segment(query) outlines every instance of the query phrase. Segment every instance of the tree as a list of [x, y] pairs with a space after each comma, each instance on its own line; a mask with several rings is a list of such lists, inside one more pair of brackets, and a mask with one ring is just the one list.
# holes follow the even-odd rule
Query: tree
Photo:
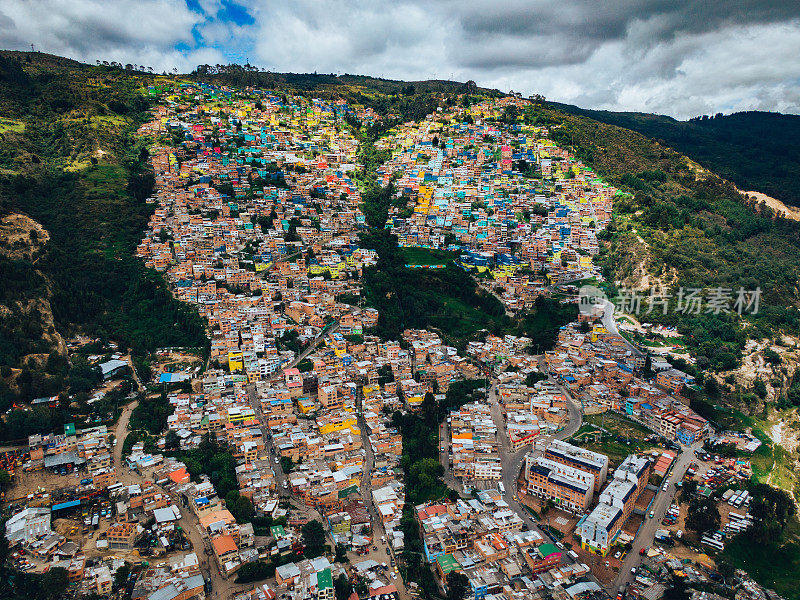
[[0, 470], [0, 491], [3, 491], [11, 482], [11, 477], [7, 470]]
[[347, 549], [345, 545], [337, 542], [335, 550], [335, 562], [342, 563], [349, 562], [349, 558], [347, 556]]
[[[38, 582], [39, 590], [35, 591], [30, 589], [25, 590], [30, 594], [28, 597], [36, 597], [45, 600], [53, 600], [63, 597], [68, 585], [68, 575], [66, 569], [59, 567], [54, 567], [39, 577]], [[20, 589], [26, 589], [25, 585], [20, 582]]]
[[734, 575], [735, 569], [732, 563], [727, 560], [722, 560], [717, 563], [717, 570], [722, 577], [726, 580], [730, 577]]
[[693, 479], [687, 479], [683, 484], [681, 493], [681, 497], [684, 502], [689, 502], [693, 498], [697, 491], [698, 487], [697, 481]]
[[124, 562], [123, 565], [118, 568], [114, 575], [114, 585], [118, 587], [124, 586], [127, 581], [131, 571], [131, 567], [128, 562]]
[[262, 561], [255, 561], [244, 564], [238, 571], [235, 583], [239, 584], [252, 582], [274, 577], [275, 573], [275, 565], [266, 563]]
[[165, 444], [166, 450], [178, 450], [180, 447], [180, 438], [174, 430], [169, 430], [165, 437]]
[[682, 579], [673, 576], [671, 579], [671, 584], [665, 591], [663, 596], [664, 600], [689, 600], [689, 595], [686, 590], [685, 585]]
[[[433, 492], [439, 482], [439, 478], [443, 473], [444, 470], [440, 462], [434, 458], [423, 458], [412, 465], [410, 469], [410, 478], [409, 485], [415, 489], [417, 494], [424, 496]], [[433, 421], [434, 426], [437, 421]]]
[[528, 387], [533, 387], [537, 382], [542, 381], [547, 379], [547, 375], [537, 371], [529, 373], [526, 377], [525, 382]]
[[693, 530], [700, 536], [708, 532], [718, 529], [720, 524], [720, 515], [715, 502], [709, 498], [701, 498], [691, 502], [688, 515], [686, 521], [687, 528]]
[[782, 535], [790, 517], [795, 514], [796, 508], [792, 499], [786, 491], [774, 488], [766, 484], [756, 484], [751, 490], [753, 498], [750, 508], [750, 513], [753, 517], [754, 523], [751, 534], [755, 540], [762, 543], [778, 541]]
[[227, 493], [225, 498], [226, 506], [238, 523], [245, 523], [251, 521], [255, 515], [254, 507], [250, 499], [241, 495], [238, 490], [232, 490]]
[[301, 528], [302, 538], [305, 548], [304, 553], [307, 558], [315, 558], [319, 556], [323, 553], [325, 544], [325, 533], [323, 525], [318, 520], [311, 520]]
[[447, 600], [464, 600], [470, 590], [470, 586], [468, 578], [462, 573], [455, 571], [449, 572], [446, 578], [447, 596], [446, 595]]
[[334, 581], [334, 587], [336, 600], [348, 600], [353, 591], [353, 587], [346, 575], [342, 572]]

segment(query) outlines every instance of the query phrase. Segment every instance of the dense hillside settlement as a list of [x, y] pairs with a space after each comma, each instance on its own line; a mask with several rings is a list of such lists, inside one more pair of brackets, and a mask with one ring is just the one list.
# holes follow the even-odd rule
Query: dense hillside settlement
[[[432, 598], [491, 600], [615, 598], [798, 598], [785, 578], [768, 575], [748, 538], [772, 548], [794, 524], [794, 501], [781, 487], [780, 456], [744, 422], [730, 427], [698, 407], [704, 391], [682, 335], [668, 325], [646, 322], [658, 298], [644, 295], [637, 305], [605, 279], [601, 256], [616, 202], [631, 196], [609, 184], [552, 133], [558, 126], [520, 118], [533, 102], [514, 96], [464, 98], [419, 120], [406, 121], [348, 101], [163, 78], [146, 89], [153, 109], [136, 134], [145, 144], [154, 177], [148, 225], [135, 256], [163, 278], [173, 296], [204, 319], [209, 344], [203, 348], [165, 346], [136, 362], [112, 340], [76, 335], [66, 341], [71, 355], [100, 370], [89, 400], [97, 422], [34, 433], [0, 455], [11, 480], [3, 498], [11, 508], [4, 528], [12, 565], [26, 577], [61, 577], [76, 596], [102, 595], [144, 600], [235, 599], [346, 600]], [[735, 290], [726, 300], [706, 296], [704, 310], [737, 311]], [[741, 290], [738, 313], [757, 310], [756, 290]], [[783, 546], [774, 558], [790, 571], [798, 558]], [[586, 284], [599, 296], [582, 304]], [[42, 397], [33, 403], [59, 404], [59, 397]]]

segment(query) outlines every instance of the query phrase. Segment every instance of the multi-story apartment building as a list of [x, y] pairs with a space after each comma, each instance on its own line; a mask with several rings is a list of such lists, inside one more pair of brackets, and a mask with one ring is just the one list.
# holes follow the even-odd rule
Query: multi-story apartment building
[[582, 512], [588, 509], [592, 499], [594, 488], [594, 477], [591, 473], [568, 466], [543, 457], [534, 457], [530, 454], [526, 459], [527, 494], [541, 498], [553, 500], [558, 506], [571, 512]]
[[605, 555], [624, 523], [632, 513], [637, 499], [646, 486], [650, 475], [651, 462], [644, 456], [629, 455], [614, 472], [613, 477], [600, 496], [598, 506], [579, 524], [577, 532], [581, 537], [581, 545], [585, 549]]
[[581, 448], [556, 439], [537, 441], [536, 450], [543, 450], [543, 457], [553, 461], [594, 475], [594, 489], [599, 492], [607, 476], [609, 460], [605, 455]]

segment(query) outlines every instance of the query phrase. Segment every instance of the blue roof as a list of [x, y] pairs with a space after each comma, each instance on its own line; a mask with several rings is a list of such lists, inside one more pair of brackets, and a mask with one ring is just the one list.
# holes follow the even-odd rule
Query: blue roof
[[73, 500], [71, 501], [65, 502], [54, 505], [51, 508], [52, 511], [55, 511], [74, 507], [80, 505], [80, 500]]

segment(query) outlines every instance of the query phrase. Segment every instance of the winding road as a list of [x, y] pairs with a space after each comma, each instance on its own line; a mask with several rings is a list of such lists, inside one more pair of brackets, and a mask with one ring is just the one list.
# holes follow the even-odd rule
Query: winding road
[[[667, 479], [667, 487], [658, 490], [630, 551], [626, 556], [615, 580], [603, 588], [612, 596], [627, 587], [636, 577], [631, 569], [638, 569], [643, 561], [640, 550], [649, 548], [653, 542], [655, 534], [666, 511], [672, 503], [677, 489], [675, 484], [682, 480], [694, 456], [694, 451], [700, 444], [689, 447], [683, 447]], [[501, 480], [505, 489], [504, 499], [530, 529], [538, 532], [547, 540], [549, 536], [541, 530], [528, 511], [517, 500], [517, 483], [525, 457], [531, 446], [527, 446], [515, 452], [511, 452], [505, 429], [505, 419], [497, 394], [497, 386], [493, 383], [488, 396], [493, 421], [498, 431], [502, 469]], [[578, 431], [583, 421], [583, 405], [574, 399], [570, 393], [550, 376], [548, 383], [565, 395], [567, 400], [568, 421], [566, 427], [552, 437], [559, 439], [568, 439]], [[455, 488], [460, 484], [452, 474], [449, 463], [449, 426], [445, 420], [440, 427], [440, 460], [445, 469], [444, 481]], [[604, 312], [602, 318], [603, 325], [609, 333], [619, 334], [614, 318], [614, 304], [607, 300], [603, 300]], [[640, 350], [625, 340], [626, 345], [636, 354], [642, 354]], [[573, 562], [568, 554], [564, 553], [564, 562]], [[540, 360], [541, 371], [545, 373], [544, 366]], [[648, 517], [651, 510], [654, 518]]]

